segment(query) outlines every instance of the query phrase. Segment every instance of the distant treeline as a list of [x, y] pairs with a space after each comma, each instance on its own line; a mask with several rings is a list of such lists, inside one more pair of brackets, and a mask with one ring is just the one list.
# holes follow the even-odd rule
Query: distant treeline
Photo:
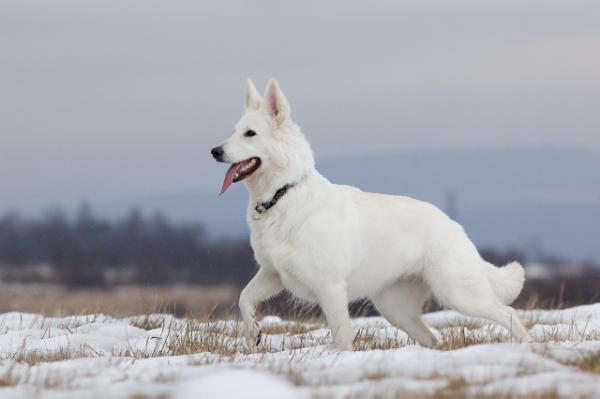
[[201, 225], [191, 223], [175, 225], [159, 213], [148, 217], [135, 209], [120, 220], [109, 220], [95, 216], [88, 206], [83, 206], [75, 217], [68, 218], [61, 210], [48, 211], [44, 217], [34, 220], [23, 218], [13, 213], [0, 217], [0, 264], [4, 272], [3, 279], [23, 280], [23, 276], [29, 276], [29, 280], [39, 278], [40, 270], [46, 270], [45, 279], [72, 286], [102, 286], [115, 283], [167, 284], [180, 282], [202, 284], [212, 284], [219, 283], [240, 284], [249, 280], [257, 270], [251, 249], [247, 240], [223, 240], [217, 241], [209, 239]]
[[[135, 210], [120, 219], [111, 220], [95, 216], [89, 206], [82, 206], [76, 216], [70, 217], [60, 210], [49, 211], [42, 217], [35, 219], [23, 218], [16, 214], [8, 214], [0, 217], [0, 280], [19, 282], [49, 282], [75, 287], [102, 287], [123, 284], [141, 284], [164, 285], [178, 283], [210, 285], [215, 284], [228, 284], [240, 287], [246, 284], [256, 272], [257, 267], [247, 239], [214, 240], [209, 237], [201, 225], [192, 223], [174, 224], [161, 214], [147, 215]], [[587, 302], [597, 298], [600, 281], [600, 267], [590, 267], [583, 273], [569, 275], [569, 264], [563, 260], [548, 257], [538, 261], [565, 272], [562, 277], [557, 274], [550, 279], [527, 282], [522, 299], [535, 295], [542, 299], [557, 298], [568, 303]], [[522, 251], [483, 248], [479, 250], [485, 259], [496, 265], [503, 265], [510, 261], [517, 260], [525, 263], [527, 259]]]

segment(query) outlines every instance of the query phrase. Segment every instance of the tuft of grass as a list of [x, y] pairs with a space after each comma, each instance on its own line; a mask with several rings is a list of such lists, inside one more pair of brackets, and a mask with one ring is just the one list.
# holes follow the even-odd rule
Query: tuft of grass
[[47, 363], [79, 358], [90, 357], [90, 352], [83, 347], [77, 350], [61, 348], [57, 351], [51, 352], [45, 352], [37, 350], [31, 351], [27, 351], [23, 350], [13, 354], [8, 358], [16, 362], [27, 364], [31, 366], [41, 363]]
[[376, 329], [360, 328], [355, 336], [353, 344], [353, 349], [357, 351], [382, 350], [397, 349], [404, 346], [414, 344], [414, 342], [411, 338], [405, 339], [399, 337], [399, 331], [396, 329], [393, 335], [387, 334], [383, 337], [379, 336]]
[[239, 344], [235, 338], [237, 338], [240, 325], [236, 323], [236, 328], [232, 331], [227, 330], [222, 322], [217, 321], [199, 322], [198, 320], [188, 319], [181, 327], [170, 331], [171, 336], [167, 348], [167, 353], [171, 355], [186, 355], [207, 352], [218, 355], [225, 356], [233, 356], [240, 351]]
[[600, 374], [600, 351], [591, 354], [582, 356], [579, 360], [568, 362], [566, 364], [574, 366], [578, 368], [583, 371], [596, 374]]
[[4, 373], [0, 375], [0, 387], [8, 387], [15, 386], [22, 382], [22, 377], [19, 377], [19, 375], [14, 373], [14, 367], [9, 367]]
[[600, 351], [590, 356], [586, 357], [576, 364], [582, 370], [593, 373], [600, 374]]
[[388, 378], [390, 378], [390, 375], [384, 370], [380, 369], [375, 371], [365, 373], [360, 376], [359, 380], [365, 380], [376, 381]]
[[147, 314], [140, 317], [135, 318], [129, 323], [134, 327], [146, 330], [163, 329], [165, 324], [166, 317], [154, 314]]
[[495, 329], [493, 325], [487, 325], [488, 328], [484, 327], [473, 329], [469, 328], [469, 323], [448, 328], [441, 329], [440, 331], [442, 338], [437, 344], [436, 349], [444, 351], [449, 351], [464, 348], [469, 346], [490, 343], [510, 342], [510, 338], [508, 334]]

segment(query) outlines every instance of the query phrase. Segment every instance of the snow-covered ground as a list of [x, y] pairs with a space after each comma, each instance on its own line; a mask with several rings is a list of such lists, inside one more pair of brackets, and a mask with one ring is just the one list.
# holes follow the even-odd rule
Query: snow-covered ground
[[150, 315], [118, 319], [103, 315], [91, 315], [62, 318], [46, 318], [35, 314], [9, 313], [0, 316], [0, 398], [291, 398], [436, 397], [444, 394], [497, 397], [543, 395], [600, 397], [600, 303], [563, 310], [520, 312], [536, 342], [529, 344], [511, 343], [505, 331], [487, 322], [446, 311], [427, 314], [424, 319], [441, 341], [437, 349], [421, 348], [381, 318], [354, 319], [355, 352], [338, 353], [331, 348], [329, 332], [321, 324], [287, 321], [271, 316], [262, 320], [263, 340], [258, 354], [242, 354], [237, 321], [201, 321], [177, 319], [167, 315]]

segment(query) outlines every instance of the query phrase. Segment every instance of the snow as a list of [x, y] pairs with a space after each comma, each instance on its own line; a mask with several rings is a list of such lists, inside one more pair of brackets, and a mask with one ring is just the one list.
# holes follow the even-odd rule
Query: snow
[[[261, 320], [264, 341], [258, 354], [242, 353], [237, 321], [206, 322], [177, 319], [168, 315], [148, 315], [118, 319], [105, 315], [88, 315], [58, 318], [22, 313], [0, 314], [0, 398], [132, 398], [136, 397], [184, 399], [189, 398], [272, 398], [437, 396], [441, 392], [457, 391], [470, 396], [494, 395], [507, 396], [554, 394], [561, 396], [600, 397], [600, 374], [582, 370], [577, 364], [589, 356], [600, 354], [600, 303], [561, 310], [541, 310], [519, 311], [519, 315], [531, 326], [532, 343], [513, 343], [503, 329], [484, 320], [468, 318], [449, 310], [427, 314], [423, 318], [443, 344], [453, 344], [457, 349], [450, 350], [442, 345], [437, 349], [422, 348], [382, 318], [374, 317], [353, 319], [357, 347], [367, 350], [337, 353], [332, 347], [330, 334], [323, 325], [282, 320], [274, 315]], [[465, 346], [460, 343], [469, 339], [477, 341]], [[176, 346], [189, 341], [198, 346]]]
[[233, 369], [223, 369], [189, 381], [184, 383], [177, 389], [174, 397], [178, 399], [197, 399], [200, 393], [210, 393], [210, 399], [227, 399], [243, 397], [247, 399], [279, 399], [308, 397], [308, 392], [298, 392], [291, 383], [281, 378], [275, 377], [266, 373], [251, 370]]

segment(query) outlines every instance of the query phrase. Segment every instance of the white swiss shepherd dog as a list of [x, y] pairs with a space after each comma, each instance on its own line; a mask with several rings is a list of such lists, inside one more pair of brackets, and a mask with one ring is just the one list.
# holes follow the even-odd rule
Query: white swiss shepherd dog
[[437, 339], [421, 320], [423, 304], [432, 294], [440, 304], [471, 316], [489, 319], [508, 329], [517, 340], [530, 340], [527, 332], [510, 303], [520, 294], [524, 281], [524, 270], [517, 261], [499, 268], [483, 260], [461, 226], [431, 204], [408, 197], [364, 192], [354, 187], [333, 184], [316, 170], [312, 150], [300, 128], [292, 120], [290, 106], [276, 80], [269, 81], [263, 98], [249, 79], [246, 83], [245, 109], [230, 138], [211, 152], [215, 160], [231, 164], [224, 181], [221, 194], [234, 182], [244, 181], [249, 191], [247, 218], [251, 231], [251, 245], [260, 270], [242, 291], [239, 301], [244, 337], [250, 351], [260, 343], [260, 332], [255, 313], [257, 305], [284, 290], [305, 301], [319, 304], [326, 317], [336, 350], [353, 350], [353, 335], [348, 309], [349, 302], [368, 297], [383, 317], [407, 333], [423, 346], [434, 347]]

